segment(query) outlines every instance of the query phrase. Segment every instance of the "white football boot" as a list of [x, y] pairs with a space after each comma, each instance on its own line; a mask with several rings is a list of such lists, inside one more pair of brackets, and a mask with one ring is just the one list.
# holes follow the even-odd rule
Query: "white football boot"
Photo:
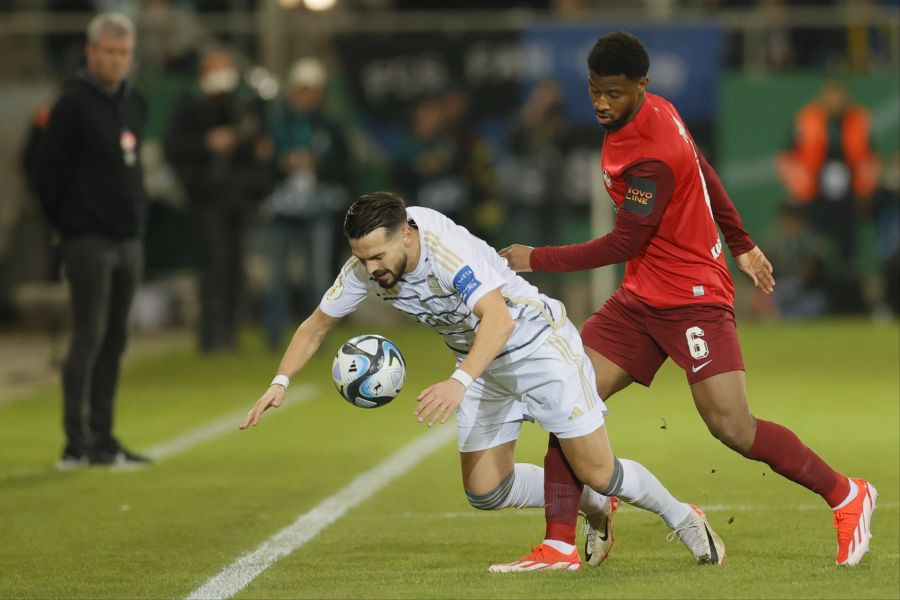
[[689, 505], [692, 510], [690, 515], [686, 521], [674, 529], [667, 537], [667, 541], [672, 541], [676, 534], [692, 553], [699, 564], [706, 564], [721, 565], [727, 560], [724, 543], [711, 527], [705, 514], [694, 505]]
[[591, 566], [597, 566], [606, 560], [614, 542], [612, 519], [620, 501], [617, 497], [609, 497], [609, 501], [604, 510], [590, 516], [585, 515], [585, 523], [584, 527], [585, 541], [584, 551], [585, 563]]

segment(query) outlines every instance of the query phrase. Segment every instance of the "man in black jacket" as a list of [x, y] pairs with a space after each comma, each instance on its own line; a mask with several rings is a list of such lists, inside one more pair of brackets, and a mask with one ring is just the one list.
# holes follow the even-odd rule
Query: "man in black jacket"
[[256, 201], [270, 174], [264, 166], [265, 149], [262, 111], [255, 98], [248, 98], [240, 86], [240, 76], [235, 59], [229, 51], [216, 49], [205, 53], [199, 64], [198, 85], [179, 102], [174, 109], [165, 139], [166, 155], [188, 195], [195, 232], [200, 294], [199, 347], [205, 353], [236, 351], [243, 282], [244, 238]]
[[[126, 16], [108, 13], [96, 16], [87, 27], [86, 59], [87, 69], [68, 83], [52, 111], [46, 133], [40, 145], [37, 174], [39, 196], [48, 219], [60, 239], [64, 269], [69, 283], [73, 328], [71, 344], [63, 370], [64, 420], [66, 443], [58, 468], [69, 469], [88, 464], [112, 464], [120, 462], [150, 462], [147, 458], [125, 449], [112, 434], [113, 409], [121, 358], [126, 344], [128, 315], [141, 275], [143, 263], [142, 236], [145, 232], [147, 200], [140, 161], [140, 147], [148, 113], [144, 97], [126, 81], [132, 62], [135, 39], [134, 26]], [[87, 429], [84, 422], [85, 404], [89, 407]]]

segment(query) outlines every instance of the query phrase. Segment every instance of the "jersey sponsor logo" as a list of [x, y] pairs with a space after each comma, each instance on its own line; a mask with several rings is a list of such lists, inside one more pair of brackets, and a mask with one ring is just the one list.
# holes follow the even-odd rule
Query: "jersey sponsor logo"
[[471, 295], [481, 284], [481, 283], [475, 276], [471, 268], [467, 264], [454, 276], [453, 283], [454, 289], [459, 293], [465, 303]]
[[609, 188], [612, 189], [613, 186], [610, 175], [606, 169], [602, 169], [602, 174], [605, 185]]
[[653, 180], [630, 176], [628, 178], [628, 188], [623, 203], [623, 207], [644, 216], [650, 215], [652, 213], [656, 192], [656, 184]]

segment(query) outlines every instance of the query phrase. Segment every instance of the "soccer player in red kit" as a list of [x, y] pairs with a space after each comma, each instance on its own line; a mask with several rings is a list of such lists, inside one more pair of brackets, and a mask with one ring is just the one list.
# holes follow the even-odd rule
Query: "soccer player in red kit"
[[[615, 228], [607, 235], [580, 244], [534, 248], [517, 244], [500, 251], [515, 271], [576, 271], [626, 262], [624, 281], [612, 297], [584, 323], [580, 335], [596, 372], [598, 391], [604, 400], [635, 381], [648, 387], [667, 356], [685, 370], [697, 409], [713, 436], [746, 458], [767, 463], [774, 471], [822, 496], [833, 511], [838, 540], [836, 563], [855, 566], [869, 548], [871, 516], [878, 496], [875, 487], [864, 479], [851, 479], [835, 471], [786, 427], [752, 416], [747, 399], [744, 369], [733, 310], [734, 287], [726, 265], [718, 224], [740, 270], [767, 294], [774, 288], [771, 264], [749, 236], [715, 171], [701, 154], [673, 105], [660, 96], [646, 92], [649, 55], [639, 39], [621, 30], [599, 38], [588, 57], [589, 92], [597, 120], [606, 129], [601, 162], [603, 178], [616, 208]], [[585, 546], [587, 563], [595, 565], [592, 544], [600, 545], [590, 532]], [[545, 472], [545, 479], [559, 483], [567, 477], [565, 468]], [[610, 544], [603, 542], [603, 559]], [[569, 486], [581, 485], [569, 478]]]

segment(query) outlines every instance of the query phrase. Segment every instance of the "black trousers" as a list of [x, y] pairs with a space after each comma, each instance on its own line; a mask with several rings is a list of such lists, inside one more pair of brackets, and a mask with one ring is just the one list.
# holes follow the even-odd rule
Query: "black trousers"
[[194, 211], [199, 273], [200, 296], [199, 344], [203, 352], [229, 351], [236, 350], [243, 284], [243, 272], [244, 240], [248, 217], [245, 211], [232, 206], [218, 206], [215, 201], [195, 203]]
[[[64, 241], [62, 248], [63, 265], [70, 288], [70, 301], [73, 329], [71, 344], [63, 367], [64, 428], [68, 444], [83, 447], [88, 432], [95, 443], [102, 443], [112, 438], [113, 408], [122, 357], [126, 345], [128, 316], [143, 270], [143, 247], [140, 239], [120, 241], [98, 237], [81, 237]], [[86, 407], [88, 411], [88, 431], [84, 426]]]

